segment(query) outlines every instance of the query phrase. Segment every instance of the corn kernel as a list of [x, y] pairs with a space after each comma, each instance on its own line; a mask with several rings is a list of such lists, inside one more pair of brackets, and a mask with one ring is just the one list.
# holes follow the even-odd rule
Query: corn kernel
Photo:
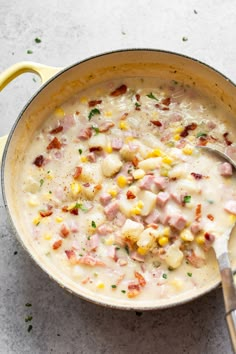
[[148, 251], [148, 249], [143, 247], [138, 247], [137, 252], [141, 255], [146, 255]]
[[159, 237], [158, 242], [160, 246], [164, 246], [168, 244], [169, 240], [168, 237], [164, 236], [160, 237], [160, 239]]
[[127, 122], [126, 122], [122, 120], [122, 121], [119, 122], [119, 126], [121, 130], [127, 130], [129, 128]]
[[61, 107], [57, 107], [54, 112], [55, 115], [59, 117], [64, 117], [65, 113], [63, 109]]
[[144, 204], [142, 200], [139, 200], [137, 204], [137, 207], [141, 209], [143, 208]]
[[234, 224], [236, 221], [236, 216], [232, 214], [230, 216], [229, 214], [229, 219], [232, 224]]
[[117, 190], [113, 189], [109, 190], [108, 191], [108, 192], [113, 198], [117, 196], [118, 192]]
[[130, 212], [132, 213], [130, 214], [140, 215], [141, 213], [141, 209], [137, 206], [133, 208], [132, 208]]
[[108, 153], [112, 153], [113, 150], [111, 144], [110, 144], [106, 146], [104, 150]]
[[174, 129], [174, 133], [178, 134], [182, 132], [183, 130], [183, 128], [181, 127], [177, 127]]
[[163, 236], [169, 237], [170, 235], [170, 227], [165, 227], [162, 232], [163, 234]]
[[126, 144], [136, 139], [133, 138], [135, 137], [130, 136], [126, 136], [128, 137], [125, 137], [124, 141]]
[[82, 161], [80, 162], [87, 162], [87, 157], [85, 156], [81, 156], [80, 160]]
[[159, 157], [164, 155], [162, 151], [158, 148], [156, 149], [154, 149], [147, 154], [146, 158], [155, 157]]
[[186, 145], [182, 150], [185, 155], [192, 155], [193, 150], [190, 146]]
[[74, 183], [70, 183], [72, 184], [70, 185], [72, 194], [75, 196], [82, 191], [80, 190], [82, 189], [80, 184], [76, 182], [72, 182]]
[[195, 238], [197, 239], [195, 239], [197, 244], [201, 245], [205, 244], [205, 237], [202, 235], [200, 235]]
[[83, 96], [82, 98], [81, 96], [80, 102], [86, 104], [88, 101], [87, 97]]
[[112, 245], [113, 245], [115, 241], [114, 236], [111, 236], [104, 241], [105, 245], [111, 246]]
[[50, 173], [47, 173], [46, 176], [47, 179], [52, 180], [54, 177], [54, 175]]
[[173, 163], [173, 159], [172, 158], [168, 156], [164, 156], [162, 159], [162, 162], [166, 164], [171, 165]]
[[38, 216], [33, 219], [33, 224], [38, 225], [42, 219], [41, 216]]
[[176, 278], [174, 279], [171, 281], [170, 280], [170, 284], [174, 287], [175, 287], [176, 290], [182, 290], [183, 286], [183, 282], [179, 279]]
[[170, 170], [164, 167], [161, 167], [160, 171], [160, 175], [164, 177], [168, 177], [169, 171]]
[[137, 180], [143, 178], [145, 175], [145, 171], [141, 169], [136, 169], [138, 170], [134, 170], [132, 174], [134, 178], [135, 179]]
[[112, 116], [112, 112], [110, 111], [106, 111], [105, 113], [104, 111], [104, 116], [108, 117]]
[[28, 200], [28, 205], [32, 207], [36, 206], [40, 205], [39, 204], [38, 200], [32, 198]]
[[98, 284], [97, 282], [97, 288], [100, 289], [104, 289], [105, 286], [103, 282], [99, 282]]
[[180, 135], [179, 134], [175, 134], [173, 138], [174, 138], [175, 142], [176, 141], [180, 140]]
[[190, 242], [194, 240], [194, 237], [192, 233], [187, 229], [186, 229], [182, 231], [180, 235], [181, 239], [186, 242]]
[[52, 236], [51, 234], [47, 233], [42, 237], [46, 240], [51, 240]]
[[58, 222], [59, 223], [63, 221], [63, 218], [59, 216], [58, 215], [55, 219], [57, 223]]
[[119, 177], [118, 175], [117, 182], [117, 183], [120, 188], [124, 188], [126, 186], [127, 182], [127, 178], [125, 176], [121, 175]]

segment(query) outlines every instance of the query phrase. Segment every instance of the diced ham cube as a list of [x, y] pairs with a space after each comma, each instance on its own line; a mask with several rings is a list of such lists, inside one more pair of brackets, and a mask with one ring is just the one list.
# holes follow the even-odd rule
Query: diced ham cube
[[181, 214], [177, 214], [175, 215], [171, 215], [168, 221], [169, 225], [180, 231], [186, 226], [186, 223], [187, 221], [184, 216], [180, 215]]
[[154, 180], [154, 184], [161, 190], [165, 190], [167, 188], [168, 184], [168, 179], [167, 177], [159, 176], [157, 177], [155, 177]]
[[78, 137], [79, 138], [83, 140], [88, 140], [92, 135], [92, 129], [89, 127], [82, 129], [79, 134]]
[[114, 124], [112, 121], [107, 121], [105, 122], [99, 126], [99, 132], [106, 132], [115, 125]]
[[67, 131], [70, 128], [75, 125], [75, 120], [73, 115], [71, 113], [70, 115], [66, 115], [61, 121], [61, 126], [63, 127], [63, 131]]
[[160, 215], [158, 211], [159, 210], [154, 209], [145, 219], [145, 223], [150, 224], [157, 223], [159, 220]]
[[186, 256], [186, 259], [196, 268], [200, 268], [206, 264], [205, 259], [202, 258], [196, 255], [194, 251], [192, 251], [191, 254]]
[[107, 206], [104, 208], [104, 212], [108, 220], [111, 221], [115, 218], [119, 210], [119, 204], [116, 200], [115, 202], [111, 203]]
[[230, 200], [226, 202], [224, 206], [224, 210], [234, 215], [236, 215], [236, 200]]
[[105, 266], [105, 263], [98, 259], [94, 257], [89, 255], [84, 255], [86, 256], [83, 256], [77, 260], [78, 265], [79, 264], [82, 264], [90, 266]]
[[117, 261], [118, 257], [117, 259], [116, 250], [116, 248], [113, 244], [111, 247], [110, 245], [107, 249], [107, 256], [111, 258], [115, 261]]
[[233, 172], [233, 169], [231, 164], [227, 162], [223, 162], [225, 163], [221, 163], [219, 166], [219, 171], [221, 176], [227, 177], [232, 176]]
[[111, 141], [111, 145], [113, 150], [117, 150], [117, 151], [121, 149], [123, 145], [123, 140], [120, 138], [113, 138]]
[[199, 233], [202, 229], [202, 227], [200, 223], [196, 221], [194, 221], [191, 225], [190, 229], [193, 234], [195, 235]]
[[98, 234], [94, 234], [90, 237], [89, 242], [89, 248], [91, 251], [95, 251], [97, 248], [99, 244], [99, 239]]
[[120, 266], [124, 266], [128, 264], [128, 262], [124, 259], [121, 258], [117, 260], [119, 261], [117, 262]]
[[96, 156], [94, 152], [90, 152], [87, 156], [88, 161], [92, 162], [96, 162]]
[[61, 237], [66, 238], [67, 238], [70, 233], [70, 229], [68, 228], [66, 224], [64, 224], [61, 226], [60, 233]]
[[140, 183], [139, 188], [145, 190], [151, 190], [151, 187], [154, 181], [155, 177], [152, 175], [147, 175], [143, 177]]
[[126, 220], [126, 219], [125, 215], [120, 212], [118, 212], [114, 221], [115, 225], [119, 227], [122, 227], [124, 224]]
[[108, 205], [108, 204], [112, 199], [111, 195], [107, 193], [103, 193], [102, 195], [101, 193], [100, 199], [99, 199], [102, 205], [104, 206]]
[[65, 250], [66, 255], [67, 257], [70, 261], [70, 262], [74, 263], [76, 260], [76, 255], [74, 251], [75, 250]]
[[105, 224], [101, 224], [103, 225], [100, 225], [97, 229], [98, 234], [100, 235], [104, 235], [104, 236], [112, 232], [113, 229], [109, 226]]
[[143, 256], [139, 254], [135, 251], [131, 253], [130, 257], [134, 260], [140, 262], [144, 262], [145, 260]]
[[168, 192], [159, 192], [157, 196], [157, 199], [156, 199], [158, 206], [162, 207], [163, 208], [170, 198], [170, 196]]

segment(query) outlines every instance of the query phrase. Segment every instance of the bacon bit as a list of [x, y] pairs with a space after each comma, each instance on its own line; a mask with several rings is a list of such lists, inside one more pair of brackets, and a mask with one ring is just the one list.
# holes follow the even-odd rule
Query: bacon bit
[[135, 156], [134, 156], [131, 162], [132, 162], [133, 166], [136, 167], [138, 166], [139, 161], [137, 157]]
[[68, 206], [63, 206], [61, 210], [64, 212], [68, 212], [69, 210], [68, 211]]
[[204, 234], [205, 239], [211, 243], [214, 242], [215, 238], [215, 236], [214, 235], [207, 232]]
[[165, 111], [169, 110], [169, 107], [164, 107], [157, 103], [156, 105], [155, 103], [155, 107], [161, 110]]
[[232, 143], [229, 139], [228, 141], [228, 137], [229, 133], [227, 132], [223, 134], [223, 137], [225, 141], [226, 145], [230, 146], [231, 144], [232, 146]]
[[116, 124], [112, 123], [114, 122], [108, 121], [104, 123], [99, 127], [99, 132], [106, 132]]
[[89, 126], [88, 128], [85, 128], [81, 130], [79, 136], [78, 134], [78, 138], [83, 139], [81, 140], [86, 140], [90, 138], [92, 135], [92, 130]]
[[127, 294], [128, 298], [133, 298], [137, 296], [138, 294], [139, 296], [140, 290], [138, 290], [134, 289], [134, 290], [128, 292]]
[[129, 199], [135, 199], [136, 198], [136, 194], [135, 196], [132, 191], [128, 190], [126, 194], [128, 200]]
[[119, 276], [116, 282], [116, 286], [118, 286], [124, 278], [125, 276], [125, 274], [123, 274]]
[[158, 127], [161, 127], [162, 125], [162, 124], [159, 120], [153, 121], [152, 119], [151, 123]]
[[132, 282], [128, 285], [128, 289], [131, 290], [136, 290], [140, 291], [140, 285], [136, 283]]
[[195, 220], [197, 221], [201, 218], [201, 214], [202, 208], [201, 204], [197, 204], [195, 212]]
[[102, 189], [102, 185], [100, 184], [98, 184], [94, 186], [94, 188], [97, 192], [98, 191]]
[[67, 237], [70, 233], [70, 229], [64, 224], [63, 224], [60, 230], [60, 234], [63, 238], [67, 238]]
[[70, 213], [74, 215], [78, 215], [79, 213], [79, 212], [78, 208], [74, 208], [70, 210]]
[[90, 183], [88, 182], [86, 183], [85, 184], [84, 182], [83, 187], [88, 188], [86, 187], [90, 187]]
[[135, 97], [138, 102], [140, 102], [140, 94], [136, 94]]
[[43, 211], [43, 210], [39, 212], [42, 217], [47, 217], [53, 214], [53, 211], [51, 210]]
[[60, 149], [62, 144], [61, 143], [57, 138], [58, 137], [53, 137], [55, 138], [51, 141], [47, 147], [47, 150], [56, 149]]
[[199, 257], [192, 251], [191, 254], [186, 256], [186, 259], [196, 268], [200, 268], [205, 264], [205, 260], [203, 258]]
[[42, 167], [43, 163], [44, 163], [44, 159], [43, 155], [40, 155], [36, 157], [33, 163], [34, 164], [38, 167]]
[[75, 114], [78, 115], [81, 113], [78, 111], [76, 111]]
[[150, 228], [150, 227], [154, 229], [158, 229], [159, 225], [155, 223], [149, 223], [151, 224], [147, 224], [146, 227], [149, 228]]
[[52, 134], [56, 134], [62, 131], [63, 130], [63, 126], [59, 126], [53, 129], [48, 133]]
[[90, 279], [89, 275], [88, 277], [87, 277], [80, 282], [83, 284], [87, 284]]
[[127, 89], [127, 86], [123, 84], [124, 85], [122, 85], [114, 90], [114, 91], [110, 93], [110, 96], [116, 97], [126, 93]]
[[192, 123], [188, 125], [184, 128], [184, 129], [180, 134], [181, 137], [187, 137], [189, 133], [189, 130], [195, 130], [197, 128], [197, 124], [196, 123]]
[[61, 247], [62, 243], [62, 240], [59, 240], [55, 242], [54, 243], [52, 246], [53, 249], [56, 250]]
[[146, 281], [144, 277], [139, 273], [136, 271], [134, 273], [135, 276], [138, 280], [140, 286], [143, 287], [146, 285]]
[[170, 97], [166, 97], [168, 98], [165, 98], [161, 100], [161, 104], [166, 105], [164, 106], [169, 106], [171, 102], [171, 98]]
[[212, 214], [208, 214], [207, 217], [209, 220], [213, 221], [214, 220], [214, 216]]
[[100, 146], [96, 146], [89, 148], [90, 153], [91, 152], [97, 151], [101, 151], [104, 149]]
[[78, 179], [82, 172], [82, 167], [79, 166], [75, 168], [75, 172], [73, 176], [74, 179]]
[[200, 136], [198, 140], [198, 145], [202, 146], [206, 146], [208, 142], [208, 138], [203, 136]]
[[82, 257], [77, 260], [78, 265], [79, 264], [82, 264], [90, 266], [105, 266], [105, 263], [89, 255], [86, 255]]
[[102, 100], [92, 100], [88, 102], [89, 107], [95, 107], [97, 105], [102, 103]]
[[191, 175], [197, 180], [199, 180], [203, 178], [203, 175], [201, 174], [192, 172]]
[[72, 264], [75, 264], [76, 262], [76, 255], [74, 251], [75, 250], [65, 250], [66, 255], [69, 260]]
[[128, 115], [128, 113], [124, 113], [121, 117], [120, 120], [125, 120]]

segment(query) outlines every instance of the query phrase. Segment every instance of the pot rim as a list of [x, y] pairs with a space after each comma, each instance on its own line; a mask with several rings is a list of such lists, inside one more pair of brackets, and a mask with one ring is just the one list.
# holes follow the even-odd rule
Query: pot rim
[[137, 311], [143, 311], [160, 310], [185, 304], [207, 294], [218, 287], [220, 283], [220, 280], [216, 281], [212, 286], [200, 294], [194, 294], [188, 299], [178, 300], [174, 301], [170, 304], [161, 304], [160, 306], [154, 305], [143, 306], [138, 304], [134, 306], [130, 302], [130, 305], [114, 304], [104, 301], [97, 300], [95, 295], [94, 299], [75, 292], [63, 284], [63, 282], [47, 272], [38, 260], [34, 257], [32, 252], [29, 252], [22, 239], [18, 233], [12, 219], [10, 211], [8, 207], [4, 179], [4, 173], [8, 148], [11, 142], [12, 137], [18, 124], [26, 110], [37, 96], [42, 91], [54, 80], [64, 73], [77, 66], [93, 59], [99, 58], [104, 56], [128, 52], [154, 52], [168, 54], [186, 59], [197, 63], [209, 69], [219, 75], [236, 88], [236, 84], [224, 74], [210, 65], [205, 63], [202, 61], [184, 54], [172, 51], [152, 48], [128, 48], [126, 49], [119, 49], [105, 52], [95, 55], [90, 56], [82, 60], [67, 66], [54, 75], [43, 84], [39, 88], [24, 105], [12, 126], [6, 142], [2, 157], [1, 176], [1, 186], [4, 205], [13, 230], [16, 237], [24, 249], [37, 266], [46, 273], [49, 278], [55, 281], [58, 285], [72, 294], [92, 303], [106, 307], [115, 309]]

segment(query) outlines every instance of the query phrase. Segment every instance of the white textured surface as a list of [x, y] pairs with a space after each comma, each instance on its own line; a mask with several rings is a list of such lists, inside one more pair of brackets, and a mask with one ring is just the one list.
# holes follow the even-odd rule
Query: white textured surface
[[[101, 308], [81, 300], [63, 291], [33, 264], [13, 235], [0, 197], [0, 354], [24, 353], [41, 354], [54, 353], [61, 354], [86, 353], [117, 353], [202, 354], [229, 354], [231, 350], [224, 319], [224, 311], [221, 290], [216, 290], [198, 300], [183, 306], [159, 312], [148, 312], [139, 317], [134, 313]], [[236, 82], [236, 2], [232, 0], [195, 0], [145, 0], [121, 0], [117, 1], [101, 0], [53, 0], [49, 1], [43, 0], [0, 0], [0, 72], [12, 64], [24, 60], [31, 60], [55, 66], [65, 66], [101, 52], [124, 48], [139, 47], [157, 48], [174, 51], [189, 55], [208, 63]], [[0, 95], [0, 136], [8, 132], [21, 109], [39, 85], [39, 80], [33, 81], [33, 75], [27, 74], [10, 84]], [[25, 324], [25, 317], [31, 313], [33, 317], [32, 321]], [[40, 37], [43, 42], [37, 45], [34, 41], [34, 37]], [[27, 329], [30, 322], [34, 327], [29, 334]], [[27, 302], [32, 303], [32, 308], [24, 307]], [[27, 54], [28, 49], [32, 50], [34, 54]], [[182, 37], [188, 37], [187, 41], [183, 42]]]

